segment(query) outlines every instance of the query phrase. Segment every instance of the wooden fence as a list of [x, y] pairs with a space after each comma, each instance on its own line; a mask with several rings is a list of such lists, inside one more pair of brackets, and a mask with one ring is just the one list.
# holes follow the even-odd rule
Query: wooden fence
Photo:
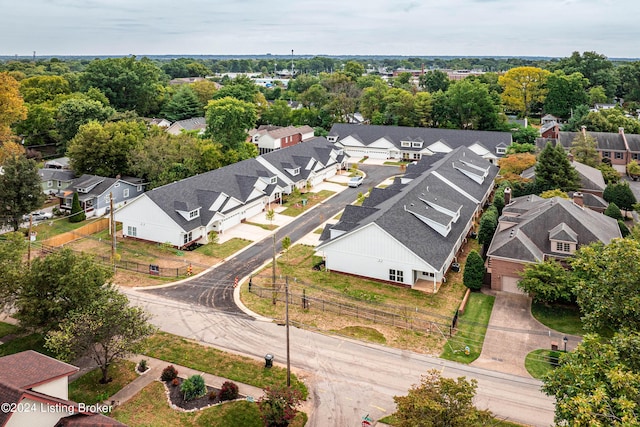
[[63, 245], [87, 236], [104, 230], [109, 228], [109, 218], [102, 218], [98, 220], [80, 227], [72, 231], [66, 232], [52, 237], [43, 241], [41, 245], [51, 247], [59, 247]]

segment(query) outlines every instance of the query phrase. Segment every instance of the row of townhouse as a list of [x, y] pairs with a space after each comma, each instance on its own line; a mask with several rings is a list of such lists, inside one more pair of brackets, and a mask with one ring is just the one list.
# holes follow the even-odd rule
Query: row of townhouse
[[453, 263], [457, 260], [457, 255], [491, 193], [498, 168], [466, 147], [459, 147], [448, 153], [429, 156], [407, 167], [407, 173], [402, 177], [396, 178], [393, 185], [385, 188], [374, 188], [361, 206], [348, 205], [337, 224], [325, 227], [317, 251], [324, 256], [327, 270], [336, 271], [410, 287], [436, 289]]
[[[582, 126], [581, 131], [583, 135], [588, 135], [595, 139], [597, 144], [596, 148], [599, 154], [601, 159], [609, 159], [613, 167], [620, 172], [625, 172], [625, 166], [633, 160], [638, 161], [640, 157], [640, 135], [634, 134], [625, 134], [623, 127], [620, 127], [617, 133], [613, 132], [596, 132], [588, 131], [586, 126]], [[537, 149], [543, 149], [548, 142], [561, 144], [567, 151], [570, 150], [573, 141], [579, 136], [579, 132], [570, 132], [560, 131], [557, 123], [540, 137], [536, 141]]]
[[458, 147], [465, 146], [478, 155], [492, 163], [505, 155], [508, 147], [512, 142], [512, 134], [508, 132], [461, 130], [372, 125], [340, 124], [334, 124], [326, 138], [345, 150], [347, 154], [353, 157], [368, 157], [374, 159], [389, 159], [411, 161], [416, 161], [426, 156], [430, 156], [439, 153], [449, 153]]
[[346, 168], [348, 155], [323, 138], [315, 138], [300, 144], [267, 153], [256, 158], [249, 159], [198, 175], [148, 191], [116, 212], [116, 221], [123, 223], [123, 236], [161, 243], [168, 243], [177, 247], [187, 247], [195, 243], [207, 244], [211, 232], [222, 233], [237, 224], [264, 211], [269, 204], [281, 201], [283, 195], [289, 194], [296, 188], [301, 189], [316, 185], [336, 174], [338, 170]]

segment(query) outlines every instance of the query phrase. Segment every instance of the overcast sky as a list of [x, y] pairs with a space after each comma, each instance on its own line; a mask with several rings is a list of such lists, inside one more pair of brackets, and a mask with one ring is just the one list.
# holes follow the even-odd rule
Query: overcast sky
[[610, 57], [640, 58], [640, 0], [296, 0], [0, 0], [0, 55], [56, 55], [247, 54], [290, 54], [293, 48], [295, 55], [398, 55], [421, 56], [441, 55], [462, 56], [540, 56], [567, 57], [574, 51], [595, 51]]

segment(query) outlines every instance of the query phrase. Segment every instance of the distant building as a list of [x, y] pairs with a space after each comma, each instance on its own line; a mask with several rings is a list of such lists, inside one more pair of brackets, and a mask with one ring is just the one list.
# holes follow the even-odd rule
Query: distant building
[[290, 126], [286, 127], [272, 126], [261, 126], [257, 129], [249, 131], [251, 140], [258, 148], [260, 154], [264, 154], [276, 150], [292, 146], [300, 142], [314, 138], [314, 129], [306, 125], [301, 127]]
[[206, 117], [196, 117], [175, 122], [170, 126], [166, 130], [166, 132], [174, 135], [180, 135], [184, 131], [196, 131], [200, 134], [203, 134], [206, 128]]

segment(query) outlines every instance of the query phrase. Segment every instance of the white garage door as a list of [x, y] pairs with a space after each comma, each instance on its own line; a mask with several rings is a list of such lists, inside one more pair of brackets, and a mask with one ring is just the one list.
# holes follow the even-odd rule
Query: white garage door
[[517, 284], [520, 278], [504, 276], [502, 278], [502, 291], [507, 292], [520, 294], [524, 294], [526, 293], [522, 291], [518, 288]]

